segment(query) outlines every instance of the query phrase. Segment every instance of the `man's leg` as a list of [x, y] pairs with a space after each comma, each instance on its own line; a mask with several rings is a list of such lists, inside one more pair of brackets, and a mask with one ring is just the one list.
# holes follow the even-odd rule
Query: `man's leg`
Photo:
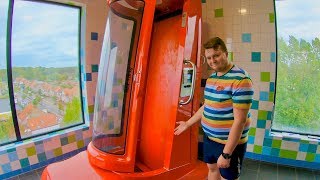
[[221, 174], [220, 176], [219, 168], [218, 168], [216, 163], [212, 164], [208, 164], [207, 162], [208, 170], [209, 168], [208, 175], [208, 180], [220, 180]]

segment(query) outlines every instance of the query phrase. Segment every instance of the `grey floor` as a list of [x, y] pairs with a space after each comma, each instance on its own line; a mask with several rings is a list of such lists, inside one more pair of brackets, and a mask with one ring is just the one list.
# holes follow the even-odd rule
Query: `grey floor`
[[[320, 180], [320, 171], [313, 171], [308, 169], [296, 168], [292, 167], [284, 166], [257, 161], [252, 160], [248, 159], [245, 159], [244, 161], [242, 173], [240, 179], [245, 180]], [[41, 175], [43, 168], [41, 168], [21, 175], [10, 178], [10, 180], [40, 180]]]

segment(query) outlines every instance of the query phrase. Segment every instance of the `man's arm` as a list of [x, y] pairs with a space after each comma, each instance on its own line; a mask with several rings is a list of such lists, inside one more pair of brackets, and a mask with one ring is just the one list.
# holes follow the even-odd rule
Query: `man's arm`
[[199, 121], [201, 119], [204, 109], [204, 105], [202, 105], [196, 113], [187, 121], [180, 121], [176, 123], [180, 125], [174, 129], [174, 134], [177, 135], [181, 134], [183, 132], [195, 123]]

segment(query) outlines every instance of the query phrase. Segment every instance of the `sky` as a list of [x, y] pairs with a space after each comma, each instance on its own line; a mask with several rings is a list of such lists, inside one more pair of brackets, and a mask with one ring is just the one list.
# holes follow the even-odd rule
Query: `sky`
[[309, 42], [316, 37], [320, 38], [320, 33], [319, 29], [320, 25], [320, 0], [276, 0], [276, 13], [277, 29], [278, 37], [284, 37], [287, 41], [290, 35], [292, 35], [299, 39], [301, 38]]
[[[55, 4], [51, 4], [28, 1], [15, 0], [14, 7], [12, 31], [12, 67], [65, 67], [78, 66], [78, 31], [79, 17], [80, 13], [79, 9], [67, 6], [62, 6]], [[8, 0], [0, 0], [0, 69], [6, 68], [6, 47], [6, 29], [7, 17]]]

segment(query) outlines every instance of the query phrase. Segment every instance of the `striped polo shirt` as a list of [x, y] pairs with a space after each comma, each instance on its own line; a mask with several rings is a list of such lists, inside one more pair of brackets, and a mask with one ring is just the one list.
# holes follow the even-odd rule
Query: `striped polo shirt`
[[[252, 82], [247, 72], [237, 66], [233, 66], [227, 73], [221, 76], [217, 76], [217, 73], [212, 74], [207, 80], [204, 92], [204, 110], [201, 121], [202, 127], [208, 138], [219, 143], [226, 144], [228, 136], [230, 132], [234, 119], [233, 108], [244, 109], [250, 109], [253, 93]], [[240, 139], [239, 140], [238, 144], [241, 144], [247, 142], [247, 136], [251, 120], [250, 119], [250, 113], [248, 113], [246, 123]]]

